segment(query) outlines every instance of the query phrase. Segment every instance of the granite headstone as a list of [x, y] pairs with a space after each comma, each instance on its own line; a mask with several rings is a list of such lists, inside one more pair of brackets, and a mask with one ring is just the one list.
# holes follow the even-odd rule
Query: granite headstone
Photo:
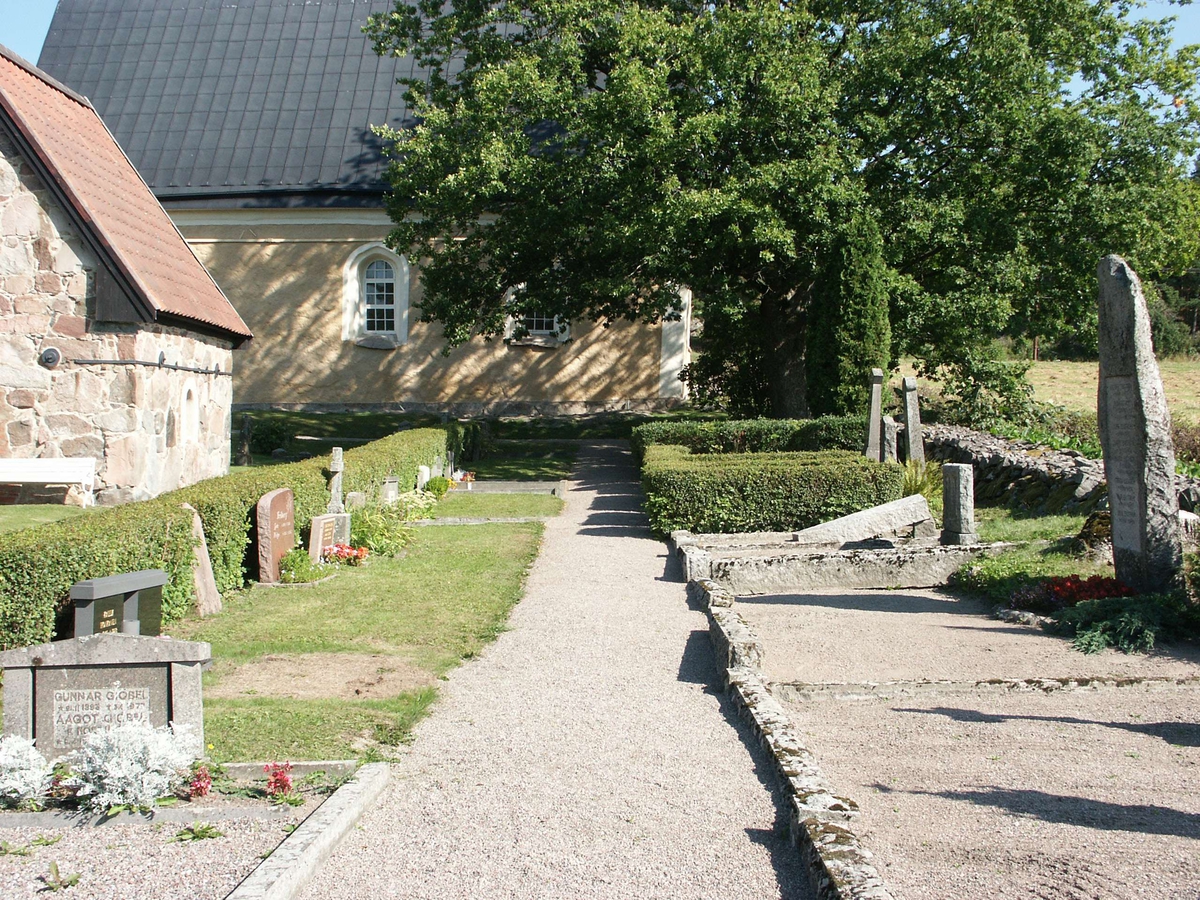
[[869, 403], [867, 421], [867, 432], [864, 453], [865, 457], [874, 461], [881, 461], [881, 436], [882, 388], [884, 377], [883, 369], [873, 368], [871, 372], [869, 387]]
[[1174, 474], [1175, 462], [1170, 415], [1152, 343], [1149, 315], [1139, 278], [1120, 256], [1105, 256], [1099, 264], [1099, 358], [1098, 421], [1106, 471], [1116, 577], [1140, 593], [1166, 590], [1177, 582], [1182, 563], [1182, 549]]
[[925, 459], [922, 428], [920, 418], [917, 380], [912, 377], [904, 377], [903, 382], [903, 401], [905, 462], [911, 464], [924, 465]]
[[256, 532], [260, 583], [269, 584], [278, 582], [280, 578], [280, 560], [296, 546], [294, 519], [294, 496], [290, 488], [281, 488], [264, 494], [256, 506], [257, 524]]

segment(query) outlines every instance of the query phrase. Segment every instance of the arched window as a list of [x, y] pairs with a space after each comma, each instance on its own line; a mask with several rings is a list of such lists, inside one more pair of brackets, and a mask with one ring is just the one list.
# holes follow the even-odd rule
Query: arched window
[[366, 266], [364, 281], [364, 293], [366, 318], [365, 326], [367, 333], [394, 333], [396, 312], [395, 297], [395, 275], [392, 266], [385, 260], [374, 260]]
[[388, 350], [405, 343], [408, 337], [409, 269], [407, 260], [377, 241], [358, 248], [348, 258], [343, 268], [342, 323], [342, 339], [366, 348]]

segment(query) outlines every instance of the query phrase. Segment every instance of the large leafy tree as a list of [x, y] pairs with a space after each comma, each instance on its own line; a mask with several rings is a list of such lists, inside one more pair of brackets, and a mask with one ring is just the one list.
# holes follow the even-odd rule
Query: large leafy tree
[[1087, 0], [753, 0], [696, 3], [689, 0], [398, 0], [393, 11], [372, 17], [368, 28], [380, 52], [415, 55], [424, 75], [408, 83], [417, 127], [392, 134], [393, 243], [424, 255], [422, 318], [443, 322], [449, 344], [504, 334], [510, 317], [534, 310], [567, 318], [657, 320], [678, 310], [677, 285], [690, 285], [704, 305], [706, 353], [691, 372], [697, 388], [779, 416], [852, 409], [868, 369], [909, 352], [979, 403], [999, 381], [990, 342], [1006, 326], [1046, 335], [1086, 314], [1096, 260], [1105, 252], [1121, 252], [1149, 273], [1178, 271], [1197, 254], [1196, 196], [1184, 164], [1197, 151], [1196, 51], [1170, 51], [1169, 26], [1134, 22], [1130, 3]]

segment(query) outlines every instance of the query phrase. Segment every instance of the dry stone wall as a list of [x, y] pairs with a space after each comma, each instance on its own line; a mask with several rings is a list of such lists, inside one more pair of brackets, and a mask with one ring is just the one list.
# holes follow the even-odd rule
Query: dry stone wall
[[[1025, 441], [1011, 440], [957, 426], [925, 425], [924, 438], [927, 456], [940, 462], [971, 463], [974, 469], [976, 502], [985, 505], [1010, 505], [1040, 512], [1091, 512], [1107, 497], [1107, 491], [1103, 461], [1090, 459], [1072, 450], [1057, 451]], [[1193, 512], [1200, 508], [1200, 480], [1177, 475], [1176, 484], [1181, 509]]]
[[[167, 363], [230, 373], [232, 360], [231, 344], [174, 327], [97, 323], [93, 316], [95, 259], [53, 197], [5, 136], [0, 135], [0, 457], [93, 457], [98, 460], [97, 502], [110, 504], [152, 497], [162, 492], [229, 471], [232, 378], [227, 375], [176, 371], [156, 366], [79, 365], [72, 360], [87, 359], [158, 361], [162, 353]], [[38, 363], [43, 350], [58, 349], [63, 360], [53, 368]]]

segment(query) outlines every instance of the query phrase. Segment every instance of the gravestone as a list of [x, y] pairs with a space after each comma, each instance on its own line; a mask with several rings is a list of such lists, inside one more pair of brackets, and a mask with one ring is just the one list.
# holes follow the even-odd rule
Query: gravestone
[[192, 533], [195, 544], [192, 566], [193, 582], [196, 594], [196, 605], [198, 613], [202, 618], [222, 611], [223, 606], [221, 597], [217, 586], [201, 518], [194, 508], [185, 503], [181, 506], [192, 513]]
[[431, 471], [429, 466], [421, 465], [418, 467], [417, 486], [417, 490], [422, 491], [425, 489], [431, 477]]
[[979, 539], [974, 523], [973, 468], [972, 464], [957, 464], [947, 463], [942, 465], [943, 485], [943, 528], [941, 534], [941, 543], [947, 545], [970, 545], [978, 543]]
[[243, 414], [240, 430], [238, 448], [235, 464], [239, 466], [249, 466], [253, 464], [251, 449], [251, 445], [253, 426], [251, 417]]
[[917, 380], [912, 377], [904, 377], [903, 384], [904, 446], [906, 463], [923, 466], [925, 462], [923, 435], [920, 419]]
[[268, 492], [261, 498], [256, 507], [257, 525], [257, 544], [259, 571], [259, 583], [268, 584], [278, 583], [280, 577], [280, 562], [283, 556], [296, 546], [294, 522], [294, 497], [291, 489], [283, 488]]
[[864, 452], [865, 457], [874, 461], [881, 461], [881, 434], [882, 388], [884, 377], [883, 370], [874, 367], [871, 371], [869, 387], [869, 406], [867, 420], [867, 433]]
[[399, 486], [398, 479], [394, 476], [390, 476], [384, 480], [381, 490], [380, 499], [381, 505], [392, 505], [398, 501], [399, 493]]
[[157, 635], [161, 633], [161, 613], [162, 589], [168, 580], [165, 571], [155, 569], [104, 577], [77, 582], [70, 590], [70, 597], [74, 605], [74, 627], [73, 636], [77, 638], [94, 634], [109, 633]]
[[197, 758], [204, 752], [201, 668], [211, 661], [210, 644], [157, 637], [105, 633], [1, 652], [0, 665], [3, 669], [3, 732], [35, 740], [39, 750], [52, 762], [79, 748], [86, 733], [130, 722], [142, 722], [157, 728], [171, 723], [187, 728], [187, 745]]
[[329, 468], [331, 479], [329, 489], [331, 494], [331, 498], [327, 507], [327, 513], [336, 514], [344, 513], [345, 509], [342, 498], [342, 477], [344, 469], [343, 449], [335, 446], [332, 450]]
[[337, 514], [325, 514], [316, 516], [311, 520], [309, 545], [308, 550], [310, 558], [314, 563], [319, 562], [324, 552], [338, 542], [336, 538], [337, 532]]
[[366, 493], [354, 491], [355, 492], [347, 492], [345, 502], [347, 509], [361, 508], [365, 508], [367, 501]]
[[443, 459], [439, 456], [435, 460], [431, 468], [432, 477], [445, 477], [444, 463]]
[[1139, 278], [1120, 256], [1105, 256], [1099, 264], [1099, 360], [1098, 421], [1106, 471], [1116, 577], [1140, 593], [1166, 590], [1176, 582], [1183, 562], [1174, 474], [1175, 461], [1170, 417], [1152, 343], [1149, 317]]
[[350, 531], [351, 517], [346, 512], [346, 508], [342, 496], [342, 486], [344, 466], [343, 449], [339, 447], [334, 447], [331, 452], [330, 471], [332, 476], [330, 484], [331, 497], [327, 509], [327, 514], [332, 515], [334, 523], [334, 543], [348, 543], [350, 539]]
[[883, 416], [881, 424], [881, 447], [882, 461], [896, 462], [898, 458], [898, 449], [899, 427], [892, 416]]

